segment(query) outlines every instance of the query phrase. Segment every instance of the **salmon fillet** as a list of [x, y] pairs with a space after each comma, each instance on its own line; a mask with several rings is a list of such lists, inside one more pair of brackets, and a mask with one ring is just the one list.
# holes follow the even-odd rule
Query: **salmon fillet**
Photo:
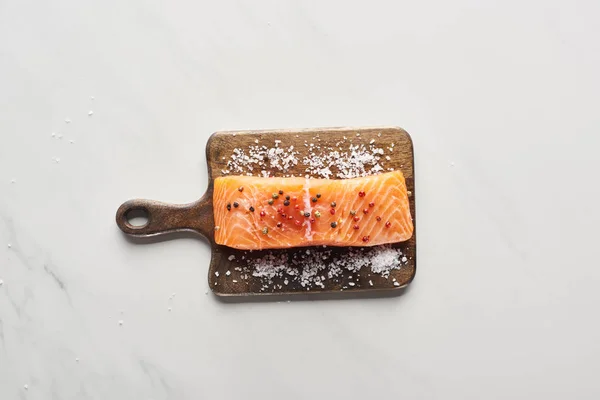
[[253, 250], [323, 245], [332, 246], [372, 246], [409, 240], [413, 233], [413, 225], [404, 176], [400, 170], [373, 176], [339, 180], [294, 178], [267, 178], [247, 176], [228, 176], [215, 178], [213, 198], [216, 243], [238, 249]]

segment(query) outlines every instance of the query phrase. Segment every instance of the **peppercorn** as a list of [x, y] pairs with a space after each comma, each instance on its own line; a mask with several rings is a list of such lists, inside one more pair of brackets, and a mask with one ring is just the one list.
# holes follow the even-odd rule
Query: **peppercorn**
[[277, 222], [277, 226], [279, 229], [282, 225], [282, 223], [281, 222]]
[[311, 199], [313, 203], [316, 203], [317, 202], [317, 198], [315, 197], [314, 197]]
[[242, 192], [244, 188], [243, 186], [240, 186], [238, 189], [239, 192]]
[[268, 202], [269, 205], [273, 205], [274, 204], [274, 200], [273, 199], [269, 199]]
[[379, 216], [377, 216], [376, 219], [377, 221], [381, 221], [381, 217]]
[[321, 216], [321, 215], [320, 211], [316, 210], [318, 211], [315, 211], [314, 215], [316, 216], [314, 217], [320, 218]]
[[358, 197], [363, 197], [365, 196], [365, 192], [363, 191], [359, 191], [358, 195], [360, 196]]
[[374, 202], [370, 202], [369, 205], [369, 207], [374, 207], [375, 203]]
[[385, 226], [387, 227], [385, 228], [389, 228], [391, 225], [391, 224], [388, 220], [388, 222], [386, 222]]
[[279, 195], [277, 193], [273, 193], [272, 196], [273, 199], [278, 199]]
[[284, 199], [289, 201], [290, 200], [290, 196], [288, 195], [287, 195], [284, 197], [286, 198]]
[[361, 219], [357, 216], [354, 216], [353, 220], [356, 222], [357, 222]]
[[364, 214], [367, 214], [369, 210], [365, 208], [363, 211]]
[[356, 211], [354, 210], [350, 210], [349, 214], [350, 212], [350, 215], [355, 215], [356, 213]]
[[354, 225], [353, 229], [354, 228], [356, 230], [360, 229], [359, 228], [359, 225]]
[[284, 191], [283, 193], [283, 190], [280, 190], [278, 191], [279, 195], [283, 195]]
[[321, 196], [320, 192], [319, 194], [318, 192], [316, 195], [317, 198], [320, 198]]
[[250, 212], [254, 212], [255, 210], [253, 206], [250, 206], [249, 209]]
[[260, 214], [261, 217], [263, 217], [267, 214], [263, 211], [261, 211]]
[[336, 202], [335, 201], [331, 203], [331, 207], [334, 208], [336, 207]]
[[237, 208], [239, 207], [239, 203], [235, 202], [234, 201], [233, 205], [236, 209]]
[[269, 231], [268, 228], [269, 227], [265, 227], [262, 229], [262, 233], [265, 235], [267, 235]]
[[229, 212], [231, 209], [231, 204], [229, 203], [228, 202], [226, 207]]
[[310, 215], [310, 212], [304, 212], [304, 216], [307, 218], [310, 217], [311, 213]]
[[290, 205], [290, 201], [289, 200], [285, 200], [283, 204], [285, 205], [283, 206], [289, 206]]
[[330, 226], [333, 228], [336, 228], [337, 226], [337, 222], [333, 221], [335, 222], [331, 222]]
[[333, 208], [330, 209], [330, 214], [335, 215], [335, 209]]

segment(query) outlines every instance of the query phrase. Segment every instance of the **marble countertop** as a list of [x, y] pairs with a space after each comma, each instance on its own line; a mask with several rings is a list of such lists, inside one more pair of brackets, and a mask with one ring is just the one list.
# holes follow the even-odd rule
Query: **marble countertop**
[[[600, 325], [596, 316], [600, 302], [599, 183], [600, 26], [598, 2], [425, 2], [269, 1], [44, 1], [0, 1], [0, 399], [313, 399], [317, 398], [498, 399], [599, 399]], [[340, 126], [400, 125], [411, 134], [415, 145], [419, 257], [416, 279], [401, 297], [304, 301], [224, 303], [207, 291], [207, 271], [211, 251], [205, 242], [189, 237], [143, 245], [126, 240], [114, 223], [115, 210], [124, 200], [139, 197], [186, 203], [203, 195], [207, 182], [204, 148], [209, 135], [216, 130]]]

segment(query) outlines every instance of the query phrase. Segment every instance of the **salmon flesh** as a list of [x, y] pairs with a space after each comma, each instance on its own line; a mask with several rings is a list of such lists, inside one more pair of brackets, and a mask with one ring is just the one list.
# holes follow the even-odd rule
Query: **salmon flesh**
[[413, 226], [405, 180], [400, 170], [372, 176], [341, 180], [293, 178], [267, 178], [247, 176], [228, 176], [215, 178], [213, 198], [216, 243], [237, 249], [254, 250], [324, 245], [331, 246], [371, 246], [406, 241], [413, 235]]

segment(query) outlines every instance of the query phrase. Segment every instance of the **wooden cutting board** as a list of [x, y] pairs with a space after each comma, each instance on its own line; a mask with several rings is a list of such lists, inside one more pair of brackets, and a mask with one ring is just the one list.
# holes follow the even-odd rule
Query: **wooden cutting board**
[[[125, 234], [137, 237], [148, 237], [183, 231], [192, 231], [205, 237], [211, 245], [212, 255], [208, 276], [209, 284], [215, 294], [222, 296], [359, 292], [401, 289], [411, 282], [416, 273], [416, 232], [414, 159], [412, 142], [408, 132], [396, 127], [364, 128], [345, 128], [215, 132], [208, 141], [206, 150], [209, 178], [208, 189], [202, 198], [189, 204], [178, 205], [143, 199], [130, 200], [121, 205], [116, 214], [117, 225]], [[400, 169], [405, 175], [415, 230], [411, 240], [391, 245], [391, 249], [397, 250], [402, 261], [399, 269], [392, 269], [386, 278], [364, 266], [359, 272], [337, 267], [333, 274], [327, 269], [340, 261], [356, 259], [372, 248], [312, 247], [248, 252], [218, 245], [214, 242], [213, 191], [213, 180], [219, 176], [244, 174], [279, 176], [311, 176], [318, 179], [323, 172], [308, 164], [308, 158], [331, 155], [332, 151], [346, 152], [350, 146], [357, 146], [361, 149], [375, 149], [373, 153], [380, 157], [376, 165], [384, 171]], [[274, 262], [282, 268], [291, 268], [292, 276], [282, 271], [281, 276], [267, 277], [256, 276], [256, 266]], [[133, 226], [128, 220], [135, 212], [145, 214], [149, 222], [142, 226]], [[259, 159], [265, 154], [264, 166], [244, 160], [244, 156]], [[334, 179], [340, 170], [334, 166], [330, 168]], [[318, 273], [304, 271], [309, 268], [318, 268]], [[311, 265], [317, 259], [322, 259], [318, 267]], [[366, 165], [367, 172], [374, 166]]]

